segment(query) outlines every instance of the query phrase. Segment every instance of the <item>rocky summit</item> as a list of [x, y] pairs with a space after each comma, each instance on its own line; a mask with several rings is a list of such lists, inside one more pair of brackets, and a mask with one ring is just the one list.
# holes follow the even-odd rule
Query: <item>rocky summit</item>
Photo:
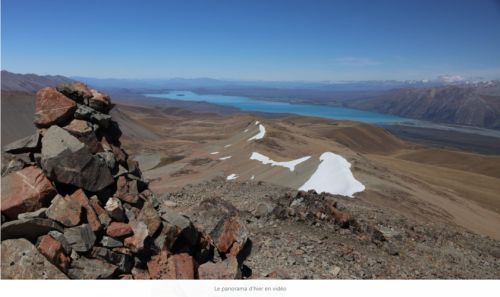
[[190, 218], [159, 199], [149, 188], [136, 162], [128, 158], [128, 154], [121, 148], [119, 127], [109, 114], [113, 106], [109, 96], [78, 82], [71, 82], [55, 87], [42, 88], [37, 94], [34, 122], [37, 128], [36, 134], [4, 146], [2, 167], [1, 226], [1, 278], [6, 279], [172, 279], [220, 278], [233, 279], [248, 276], [248, 267], [244, 263], [249, 251], [250, 235], [244, 221], [236, 214], [219, 215], [220, 210], [213, 209], [205, 222], [193, 223]]

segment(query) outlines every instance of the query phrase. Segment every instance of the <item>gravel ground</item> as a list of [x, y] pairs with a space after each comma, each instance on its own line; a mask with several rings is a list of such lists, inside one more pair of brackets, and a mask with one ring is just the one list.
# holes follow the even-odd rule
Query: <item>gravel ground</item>
[[[167, 200], [179, 210], [191, 216], [195, 216], [195, 206], [207, 198], [217, 198], [231, 203], [238, 209], [240, 216], [246, 220], [252, 242], [250, 254], [244, 263], [248, 266], [247, 277], [254, 278], [334, 279], [500, 279], [500, 242], [486, 237], [470, 233], [456, 226], [430, 223], [423, 224], [379, 208], [358, 199], [351, 199], [343, 197], [300, 192], [260, 182], [229, 182], [219, 178], [206, 183], [187, 186], [180, 191], [163, 195], [162, 200]], [[340, 223], [330, 215], [327, 205], [333, 205], [350, 218], [347, 224]]]

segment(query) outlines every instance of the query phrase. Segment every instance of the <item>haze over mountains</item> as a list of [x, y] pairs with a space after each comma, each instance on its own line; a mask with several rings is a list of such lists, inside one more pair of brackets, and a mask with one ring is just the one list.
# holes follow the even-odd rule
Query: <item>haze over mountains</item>
[[112, 90], [120, 89], [139, 94], [147, 92], [160, 92], [166, 90], [191, 90], [202, 93], [236, 95], [247, 96], [254, 99], [298, 103], [308, 103], [324, 105], [343, 106], [440, 123], [466, 125], [500, 130], [500, 81], [468, 81], [460, 77], [442, 76], [435, 80], [413, 81], [357, 81], [335, 82], [289, 82], [221, 80], [207, 78], [185, 79], [180, 78], [147, 80], [113, 79], [106, 79], [75, 77], [69, 78], [61, 76], [41, 76], [33, 74], [17, 74], [2, 70], [2, 91], [33, 92], [43, 86], [49, 86], [74, 79], [82, 81], [94, 87]]

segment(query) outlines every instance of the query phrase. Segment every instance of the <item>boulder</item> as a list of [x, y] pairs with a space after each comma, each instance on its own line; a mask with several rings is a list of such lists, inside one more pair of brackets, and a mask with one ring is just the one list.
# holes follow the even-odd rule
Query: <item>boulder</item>
[[62, 128], [55, 126], [51, 126], [47, 131], [42, 140], [42, 148], [41, 165], [48, 177], [51, 179], [59, 182], [76, 186], [92, 192], [96, 192], [108, 186], [114, 182], [113, 176], [111, 174], [109, 168], [96, 157], [91, 154], [85, 145], [76, 138]]
[[156, 233], [161, 224], [161, 219], [156, 210], [150, 202], [145, 202], [137, 218], [138, 221], [142, 221], [146, 224], [148, 229], [148, 233], [152, 235]]
[[100, 111], [104, 113], [108, 113], [112, 106], [110, 97], [108, 95], [93, 89], [91, 89], [92, 96], [89, 100], [89, 106], [94, 109]]
[[168, 258], [166, 270], [166, 274], [161, 278], [165, 279], [194, 279], [194, 259], [189, 254], [185, 253], [173, 255]]
[[46, 214], [48, 218], [58, 222], [68, 227], [77, 226], [80, 222], [80, 220], [82, 209], [81, 205], [78, 202], [70, 200], [69, 197], [62, 197], [61, 195], [57, 195], [53, 200], [49, 208], [47, 209]]
[[93, 196], [89, 199], [89, 203], [92, 208], [95, 212], [99, 220], [104, 227], [106, 227], [110, 224], [111, 220], [111, 219], [105, 209], [101, 206], [97, 196]]
[[84, 105], [78, 104], [78, 105], [74, 113], [74, 117], [77, 119], [88, 121], [98, 124], [101, 127], [105, 128], [110, 126], [112, 120], [112, 116], [97, 111], [89, 107]]
[[133, 235], [124, 239], [124, 246], [128, 248], [133, 252], [135, 253], [139, 252], [143, 250], [145, 246], [145, 241], [148, 236], [149, 236], [148, 231], [148, 229], [145, 223], [141, 222], [131, 222], [130, 224], [133, 230]]
[[90, 259], [83, 257], [81, 257], [76, 260], [73, 260], [68, 271], [68, 276], [72, 279], [109, 279], [116, 273], [117, 267], [100, 259]]
[[89, 200], [86, 195], [82, 189], [78, 189], [69, 196], [69, 199], [77, 203], [83, 208], [84, 212], [84, 218], [85, 216], [87, 222], [91, 227], [94, 232], [97, 232], [101, 230], [102, 226], [102, 225], [96, 213], [93, 208], [90, 204]]
[[168, 254], [167, 250], [163, 249], [158, 254], [151, 257], [147, 264], [149, 275], [152, 279], [161, 279], [167, 272]]
[[90, 253], [91, 257], [101, 259], [107, 261], [107, 262], [117, 266], [118, 272], [123, 273], [130, 273], [134, 265], [134, 258], [131, 256], [126, 254], [114, 252], [102, 247], [94, 247]]
[[139, 198], [139, 194], [137, 185], [137, 181], [133, 180], [128, 182], [125, 176], [119, 176], [116, 183], [117, 188], [116, 192], [114, 196], [125, 202], [133, 204], [137, 203], [137, 202]]
[[199, 236], [198, 232], [191, 222], [188, 218], [167, 207], [163, 207], [165, 208], [160, 209], [160, 215], [163, 220], [171, 225], [175, 226], [177, 229], [178, 238], [179, 237], [183, 239], [190, 245], [193, 246], [198, 242]]
[[6, 176], [2, 179], [1, 198], [1, 211], [8, 219], [16, 219], [19, 213], [34, 211], [42, 207], [42, 204], [48, 201], [57, 194], [56, 190], [50, 181], [38, 167], [31, 166], [12, 173]]
[[56, 87], [57, 90], [66, 96], [79, 103], [84, 103], [93, 96], [89, 88], [84, 84], [80, 82], [74, 81], [76, 82], [65, 83], [60, 85]]
[[95, 242], [96, 237], [89, 224], [84, 224], [79, 226], [65, 229], [64, 232], [64, 236], [70, 245], [71, 245], [72, 249], [78, 252], [86, 252], [90, 250], [93, 246]]
[[64, 123], [71, 118], [76, 108], [76, 103], [52, 87], [46, 87], [36, 93], [35, 115], [35, 119], [34, 123], [39, 127], [47, 127], [52, 125]]
[[59, 241], [66, 255], [71, 255], [72, 249], [71, 245], [69, 243], [64, 236], [64, 234], [58, 231], [51, 231], [47, 234], [49, 235], [56, 240]]
[[78, 119], [73, 119], [69, 124], [63, 127], [66, 130], [73, 135], [78, 136], [82, 136], [87, 135], [93, 132], [93, 128], [92, 124], [86, 121]]
[[226, 218], [221, 219], [215, 228], [210, 234], [210, 236], [219, 252], [226, 253], [231, 252], [235, 257], [244, 246], [247, 241], [249, 232], [246, 226], [240, 218], [236, 216], [232, 217]]
[[133, 233], [132, 227], [129, 224], [117, 222], [112, 222], [108, 227], [106, 230], [106, 234], [112, 237], [120, 237], [132, 235]]
[[117, 163], [113, 153], [108, 151], [104, 152], [100, 152], [96, 153], [96, 156], [100, 158], [112, 172], [116, 172]]
[[34, 245], [25, 239], [9, 239], [1, 242], [1, 279], [67, 279], [66, 275], [61, 272], [58, 268], [51, 263], [42, 255], [38, 252]]
[[69, 267], [71, 259], [66, 254], [60, 242], [55, 239], [49, 235], [45, 235], [40, 237], [39, 242], [37, 246], [38, 251], [43, 255], [53, 264], [58, 267], [61, 271], [66, 272]]
[[1, 240], [11, 239], [16, 238], [25, 238], [32, 242], [36, 242], [37, 238], [42, 235], [46, 234], [50, 231], [57, 231], [62, 232], [63, 230], [62, 226], [55, 222], [49, 219], [37, 218], [28, 219], [16, 220], [4, 223], [1, 226]]
[[40, 152], [41, 137], [39, 133], [34, 133], [36, 134], [21, 139], [6, 145], [3, 148], [4, 152], [15, 154]]
[[241, 271], [239, 267], [238, 262], [236, 258], [231, 256], [221, 262], [214, 263], [212, 262], [208, 262], [203, 264], [199, 266], [198, 271], [199, 279], [241, 279]]

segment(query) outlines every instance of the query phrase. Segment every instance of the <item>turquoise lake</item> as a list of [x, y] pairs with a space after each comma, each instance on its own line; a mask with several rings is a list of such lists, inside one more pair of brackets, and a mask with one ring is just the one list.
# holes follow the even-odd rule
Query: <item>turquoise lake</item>
[[155, 94], [145, 94], [145, 96], [151, 97], [162, 98], [185, 101], [206, 102], [221, 105], [234, 107], [246, 111], [277, 113], [287, 113], [308, 116], [313, 116], [332, 119], [357, 121], [375, 124], [385, 124], [406, 122], [410, 122], [414, 120], [391, 115], [353, 109], [347, 108], [321, 105], [303, 104], [293, 104], [282, 102], [277, 102], [257, 100], [241, 96], [232, 96], [212, 94], [198, 94], [188, 91], [171, 91], [171, 92]]

